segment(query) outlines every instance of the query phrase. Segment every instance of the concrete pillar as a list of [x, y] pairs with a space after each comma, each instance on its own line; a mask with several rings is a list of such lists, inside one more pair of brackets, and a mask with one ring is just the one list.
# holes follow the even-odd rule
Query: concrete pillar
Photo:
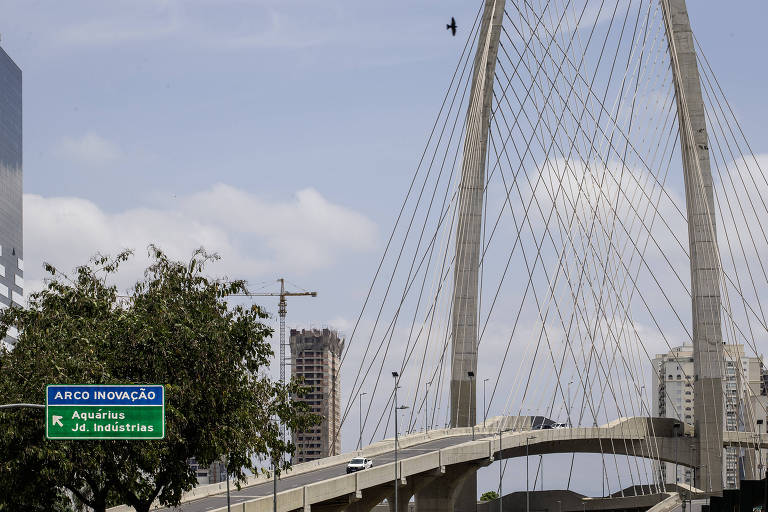
[[[397, 512], [408, 512], [408, 505], [414, 494], [412, 483], [413, 478], [409, 477], [407, 485], [401, 485], [398, 489], [398, 497]], [[395, 512], [395, 508], [394, 493], [390, 493], [387, 497], [387, 501], [389, 506], [389, 512]]]
[[716, 237], [712, 179], [710, 165], [708, 140], [698, 67], [685, 0], [661, 0], [670, 52], [677, 102], [687, 207], [691, 272], [693, 349], [695, 378], [694, 397], [695, 435], [699, 446], [695, 486], [711, 494], [721, 495], [723, 487], [723, 401], [722, 384], [723, 352], [721, 327], [720, 263]]
[[[405, 484], [398, 488], [398, 512], [408, 512], [408, 506], [411, 499], [415, 494], [438, 478], [443, 474], [438, 475], [427, 474], [419, 475], [409, 476]], [[387, 498], [390, 512], [395, 512], [394, 501], [394, 496], [392, 492]]]
[[[470, 379], [468, 371], [477, 372], [477, 354], [478, 278], [484, 194], [485, 171], [495, 71], [505, 0], [486, 0], [476, 51], [470, 99], [467, 114], [467, 128], [463, 153], [462, 172], [459, 195], [453, 294], [452, 327], [451, 427], [468, 427], [476, 424], [476, 400], [475, 379]], [[462, 501], [472, 505], [461, 511], [474, 512], [477, 495], [476, 479], [467, 479], [465, 492], [466, 496]]]
[[472, 465], [460, 466], [456, 465], [447, 467], [445, 474], [428, 482], [415, 492], [415, 498], [416, 512], [447, 512], [460, 510], [463, 485], [468, 479], [475, 481], [476, 466]]
[[[343, 512], [369, 512], [377, 505], [386, 499], [392, 492], [391, 486], [381, 486], [362, 490], [360, 498], [353, 498], [349, 504], [343, 508]], [[408, 512], [406, 508], [404, 512]]]

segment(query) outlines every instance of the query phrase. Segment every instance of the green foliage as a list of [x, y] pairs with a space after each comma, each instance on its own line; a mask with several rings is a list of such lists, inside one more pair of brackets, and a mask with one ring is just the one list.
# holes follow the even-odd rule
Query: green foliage
[[[146, 511], [156, 498], [164, 505], [177, 505], [184, 491], [196, 485], [196, 475], [186, 462], [192, 455], [204, 466], [226, 454], [230, 475], [243, 482], [247, 471], [257, 471], [256, 461], [270, 460], [271, 454], [292, 453], [295, 446], [281, 440], [278, 420], [292, 429], [304, 429], [320, 420], [303, 403], [291, 399], [308, 391], [295, 381], [285, 385], [270, 380], [263, 372], [273, 355], [267, 340], [273, 331], [261, 322], [267, 316], [261, 309], [227, 305], [225, 296], [247, 292], [244, 281], [213, 280], [204, 274], [205, 265], [218, 257], [198, 249], [187, 263], [169, 260], [160, 249], [150, 246], [151, 264], [126, 298], [111, 283], [131, 254], [125, 251], [114, 258], [98, 256], [79, 268], [71, 279], [47, 264], [48, 278], [45, 289], [30, 296], [28, 308], [13, 307], [0, 312], [0, 333], [15, 325], [20, 334], [15, 349], [0, 353], [0, 403], [44, 403], [46, 384], [165, 384], [166, 393], [166, 438], [159, 441], [46, 441], [42, 410], [0, 411], [0, 510], [47, 510], [68, 491], [80, 502], [99, 511], [122, 502]], [[290, 466], [282, 456], [280, 470]]]
[[495, 491], [487, 491], [481, 495], [480, 500], [481, 501], [485, 502], [486, 501], [490, 501], [495, 500], [499, 498], [499, 494]]

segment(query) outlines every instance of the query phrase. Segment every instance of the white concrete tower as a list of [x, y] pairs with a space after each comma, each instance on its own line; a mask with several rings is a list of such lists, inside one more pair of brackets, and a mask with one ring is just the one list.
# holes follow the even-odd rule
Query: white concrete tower
[[[451, 427], [466, 427], [476, 424], [476, 398], [475, 380], [468, 372], [477, 373], [478, 310], [478, 281], [484, 195], [485, 171], [493, 94], [494, 77], [502, 22], [504, 14], [505, 0], [486, 0], [478, 39], [467, 119], [459, 195], [454, 276], [452, 322]], [[476, 507], [477, 493], [477, 478], [473, 475], [464, 481], [463, 488], [455, 505], [455, 510], [474, 511]]]
[[716, 235], [713, 189], [704, 106], [693, 38], [685, 0], [661, 0], [667, 35], [677, 103], [687, 209], [691, 276], [692, 322], [694, 370], [694, 421], [698, 460], [695, 486], [711, 494], [721, 494], [723, 489], [722, 473], [723, 457], [723, 395], [722, 388], [723, 356], [720, 285], [721, 268]]

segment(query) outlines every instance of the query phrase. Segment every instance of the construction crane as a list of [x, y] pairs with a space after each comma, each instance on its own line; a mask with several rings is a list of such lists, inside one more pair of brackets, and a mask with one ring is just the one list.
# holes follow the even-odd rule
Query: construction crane
[[287, 292], [285, 289], [285, 279], [281, 278], [276, 281], [280, 283], [280, 292], [248, 293], [243, 295], [251, 297], [258, 296], [275, 296], [279, 297], [278, 308], [280, 327], [280, 346], [279, 350], [280, 358], [280, 380], [282, 384], [285, 384], [286, 351], [287, 344], [285, 340], [285, 321], [287, 310], [287, 305], [286, 298], [296, 296], [307, 296], [316, 297], [318, 293], [314, 291], [294, 292]]

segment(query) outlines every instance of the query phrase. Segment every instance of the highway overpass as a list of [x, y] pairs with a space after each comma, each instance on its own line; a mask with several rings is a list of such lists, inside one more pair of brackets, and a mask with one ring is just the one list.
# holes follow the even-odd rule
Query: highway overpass
[[[459, 488], [462, 481], [478, 469], [498, 459], [526, 456], [526, 439], [530, 455], [558, 453], [614, 453], [672, 462], [676, 459], [680, 465], [693, 466], [692, 432], [686, 431], [676, 438], [673, 419], [636, 417], [620, 419], [599, 427], [582, 427], [566, 429], [504, 431], [499, 435], [499, 425], [511, 424], [517, 418], [495, 418], [488, 421], [486, 428], [476, 427], [473, 442], [470, 428], [443, 429], [401, 437], [398, 458], [400, 481], [398, 496], [402, 511], [414, 496], [418, 512], [452, 511], [454, 498], [453, 491]], [[369, 446], [361, 450], [298, 465], [278, 481], [277, 512], [299, 511], [366, 512], [385, 499], [393, 500], [394, 467], [393, 440], [389, 439]], [[232, 510], [239, 512], [267, 512], [272, 510], [272, 481], [264, 477], [254, 477], [239, 491], [231, 491]], [[226, 497], [224, 483], [198, 488], [185, 496], [185, 502], [176, 509], [158, 509], [164, 512], [226, 512]], [[758, 434], [742, 432], [724, 432], [724, 446], [754, 446]], [[344, 472], [347, 461], [358, 454], [374, 459], [374, 468], [348, 475]], [[760, 445], [768, 448], [768, 434], [760, 434]]]

